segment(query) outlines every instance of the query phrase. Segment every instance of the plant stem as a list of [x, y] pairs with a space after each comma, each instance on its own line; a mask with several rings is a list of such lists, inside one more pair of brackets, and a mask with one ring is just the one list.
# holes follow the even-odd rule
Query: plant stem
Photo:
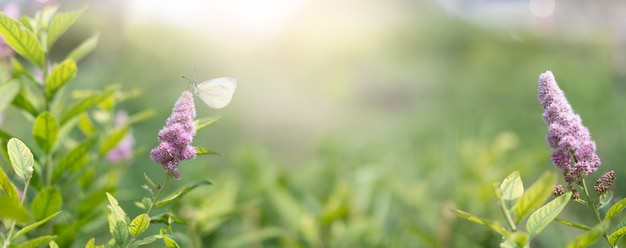
[[[15, 228], [16, 222], [17, 221], [13, 220], [10, 227], [9, 232], [5, 239], [5, 241], [3, 245], [3, 248], [7, 248], [11, 244], [11, 240], [13, 232]], [[27, 191], [29, 186], [30, 180], [30, 178], [27, 179], [25, 183], [21, 199], [20, 200], [20, 205], [24, 205], [23, 204], [25, 200]]]
[[512, 218], [510, 214], [510, 211], [507, 210], [505, 206], [504, 199], [501, 198], [500, 201], [500, 208], [508, 224], [511, 229], [511, 231], [515, 232], [517, 228], [517, 227]]
[[[158, 189], [157, 194], [154, 198], [151, 205], [147, 211], [146, 214], [149, 216], [151, 212], [154, 208], [166, 185], [169, 181], [171, 179], [171, 175], [168, 173], [162, 184]], [[127, 248], [131, 247], [131, 245], [136, 239], [136, 237], [132, 237], [126, 247]]]
[[156, 205], [156, 204], [166, 185], [170, 179], [171, 177], [172, 176], [168, 173], [163, 183], [159, 189], [158, 190], [157, 194], [154, 199], [151, 206], [150, 207], [147, 211], [146, 215], [147, 214], [149, 215]]
[[[596, 204], [591, 199], [588, 188], [584, 179], [583, 177], [579, 183], [579, 184], [582, 188], [584, 192], [585, 196], [587, 200], [587, 204], [592, 210], [599, 224], [602, 223], [602, 219], [601, 219], [597, 209], [594, 204]], [[607, 241], [608, 243], [608, 235], [605, 229], [603, 236]], [[615, 247], [617, 246], [613, 246], [611, 247]]]

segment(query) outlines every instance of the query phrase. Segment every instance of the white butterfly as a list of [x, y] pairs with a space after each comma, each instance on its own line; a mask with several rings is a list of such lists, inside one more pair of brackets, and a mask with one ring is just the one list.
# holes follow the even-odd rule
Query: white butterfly
[[234, 78], [223, 77], [205, 81], [201, 83], [197, 83], [191, 80], [187, 79], [193, 83], [194, 90], [194, 94], [202, 100], [210, 107], [216, 109], [221, 109], [229, 104], [235, 91], [237, 86], [237, 82]]

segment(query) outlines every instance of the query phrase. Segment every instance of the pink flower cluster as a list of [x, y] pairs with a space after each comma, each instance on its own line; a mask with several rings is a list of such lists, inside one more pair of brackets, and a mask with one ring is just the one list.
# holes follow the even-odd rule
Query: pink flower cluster
[[196, 115], [192, 92], [184, 91], [176, 103], [171, 115], [167, 120], [164, 128], [160, 130], [158, 137], [161, 142], [158, 147], [154, 148], [151, 152], [151, 158], [156, 162], [162, 165], [169, 173], [180, 179], [180, 174], [177, 167], [180, 161], [194, 158], [196, 155], [196, 149], [190, 145], [196, 132], [193, 121]]
[[548, 127], [547, 141], [552, 149], [556, 149], [551, 157], [553, 162], [558, 168], [562, 169], [567, 183], [571, 186], [572, 182], [578, 181], [597, 169], [601, 162], [596, 153], [596, 146], [594, 141], [590, 137], [588, 129], [582, 125], [581, 117], [574, 113], [563, 92], [558, 86], [551, 71], [547, 71], [540, 75], [538, 82], [538, 97], [541, 104], [544, 109], [543, 118]]

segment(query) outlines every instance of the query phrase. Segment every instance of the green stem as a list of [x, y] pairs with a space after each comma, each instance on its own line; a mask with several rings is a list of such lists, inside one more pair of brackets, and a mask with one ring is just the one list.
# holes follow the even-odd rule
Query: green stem
[[47, 186], [52, 186], [53, 168], [52, 162], [52, 158], [51, 153], [47, 153], [49, 154], [46, 154], [46, 164], [46, 180]]
[[[592, 210], [599, 224], [602, 223], [602, 220], [598, 211], [598, 210], [595, 205], [595, 202], [591, 200], [591, 196], [590, 196], [588, 188], [584, 179], [583, 177], [579, 183], [583, 190], [586, 198], [587, 200], [587, 204]], [[608, 243], [609, 237], [607, 233], [605, 229], [603, 236], [607, 241]], [[613, 246], [611, 247], [615, 247], [617, 246]]]
[[[158, 200], [162, 193], [164, 188], [171, 178], [172, 176], [168, 173], [162, 184], [158, 189], [157, 194], [154, 198], [151, 205], [147, 211], [146, 214], [149, 216], [151, 212], [155, 207]], [[131, 245], [136, 239], [136, 237], [132, 237], [126, 247], [127, 248], [131, 247]]]
[[171, 178], [171, 175], [168, 173], [163, 183], [157, 193], [149, 209], [148, 209], [146, 214], [148, 214], [149, 215], [156, 205], [156, 204], [166, 185]]
[[510, 214], [510, 210], [509, 212], [505, 207], [504, 199], [501, 198], [500, 201], [500, 208], [507, 221], [508, 224], [511, 229], [511, 231], [515, 232], [517, 228]]
[[[6, 236], [3, 248], [7, 248], [11, 244], [11, 240], [13, 232], [15, 228], [16, 222], [17, 221], [13, 220], [10, 227], [8, 235]], [[24, 205], [23, 204], [25, 200], [27, 191], [29, 187], [30, 179], [30, 178], [27, 179], [25, 183], [21, 199], [20, 200], [20, 205]]]

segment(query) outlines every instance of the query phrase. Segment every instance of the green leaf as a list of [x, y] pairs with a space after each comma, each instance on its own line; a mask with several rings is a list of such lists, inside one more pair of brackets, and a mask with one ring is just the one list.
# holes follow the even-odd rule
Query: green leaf
[[611, 219], [619, 213], [625, 208], [626, 208], [626, 198], [623, 199], [617, 202], [608, 210], [606, 216], [605, 214], [604, 220], [608, 220]]
[[570, 248], [588, 247], [595, 242], [598, 238], [602, 236], [607, 228], [609, 223], [603, 221], [603, 222], [595, 226], [589, 231], [582, 234], [576, 237], [577, 238], [569, 243], [568, 243], [567, 247]]
[[473, 215], [469, 213], [459, 210], [455, 209], [451, 209], [452, 212], [459, 217], [460, 217], [469, 221], [482, 225], [490, 228], [499, 234], [504, 237], [509, 235], [507, 231], [497, 222], [493, 222]]
[[533, 185], [528, 188], [520, 198], [520, 199], [515, 207], [515, 214], [517, 218], [515, 218], [515, 223], [518, 224], [535, 209], [539, 207], [550, 197], [553, 187], [557, 180], [557, 174], [549, 172], [545, 172], [540, 179], [537, 180]]
[[203, 180], [195, 183], [191, 185], [186, 186], [182, 188], [178, 191], [170, 195], [164, 199], [156, 203], [155, 207], [158, 208], [162, 207], [183, 196], [190, 191], [199, 186], [206, 185], [212, 185], [212, 182], [211, 182], [207, 180]]
[[131, 247], [139, 247], [145, 245], [150, 244], [161, 238], [161, 235], [152, 235], [137, 241], [133, 243]]
[[94, 50], [97, 46], [99, 37], [99, 34], [96, 33], [84, 41], [78, 46], [71, 51], [67, 57], [69, 59], [71, 59], [77, 62], [79, 61]]
[[555, 221], [560, 223], [563, 224], [576, 228], [584, 230], [591, 230], [591, 228], [587, 226], [582, 224], [569, 221], [559, 218], [555, 218]]
[[134, 218], [131, 222], [131, 223], [129, 227], [129, 231], [132, 236], [135, 237], [139, 235], [145, 231], [149, 226], [150, 222], [150, 217], [146, 214], [141, 214]]
[[60, 210], [63, 204], [63, 200], [59, 191], [51, 187], [47, 187], [49, 188], [45, 188], [38, 193], [34, 199], [31, 205], [31, 209], [33, 216], [37, 221], [45, 218]]
[[144, 171], [144, 177], [145, 179], [152, 188], [156, 189], [157, 187], [156, 185], [146, 173]]
[[57, 236], [55, 235], [45, 235], [47, 236], [43, 236], [31, 239], [27, 241], [16, 246], [16, 248], [36, 248], [42, 245], [49, 243], [49, 242], [54, 240]]
[[[35, 35], [39, 37], [43, 32], [48, 30], [49, 24], [51, 20], [57, 12], [59, 5], [52, 5], [50, 6], [46, 6], [40, 11], [36, 13], [33, 19], [28, 20], [21, 20], [24, 25], [29, 27], [29, 29], [35, 33]], [[46, 50], [46, 48], [43, 49]]]
[[171, 213], [166, 212], [155, 216], [152, 216], [150, 222], [153, 223], [160, 223], [165, 224], [169, 226], [173, 224], [186, 224], [185, 220], [182, 219], [171, 214]]
[[12, 80], [7, 83], [1, 85], [0, 88], [0, 112], [3, 112], [14, 99], [18, 93], [20, 88], [20, 83], [14, 80]]
[[610, 204], [613, 198], [613, 191], [607, 191], [599, 196], [598, 199], [598, 208], [604, 208], [608, 206], [608, 204]]
[[99, 152], [102, 157], [104, 155], [112, 149], [116, 147], [119, 142], [125, 137], [129, 130], [129, 127], [125, 126], [127, 127], [117, 128], [111, 133], [107, 135], [105, 140], [101, 144]]
[[12, 105], [25, 111], [35, 117], [37, 116], [39, 112], [32, 102], [30, 100], [26, 91], [25, 86], [15, 97], [13, 100]]
[[626, 233], [626, 227], [622, 227], [617, 230], [609, 235], [608, 240], [608, 241], [612, 246], [616, 246], [615, 245]]
[[532, 239], [536, 235], [542, 231], [551, 221], [555, 219], [558, 214], [560, 213], [570, 200], [572, 192], [568, 192], [560, 196], [549, 202], [545, 205], [541, 207], [531, 214], [526, 224], [526, 230], [529, 234], [529, 238]]
[[49, 242], [49, 248], [59, 248], [58, 244], [53, 240]]
[[216, 122], [220, 119], [221, 119], [221, 116], [210, 116], [212, 117], [207, 117], [194, 120], [194, 124], [196, 131], [198, 131], [203, 128], [212, 124]]
[[18, 177], [22, 178], [24, 181], [28, 181], [32, 177], [34, 162], [33, 155], [29, 148], [20, 140], [16, 138], [11, 138], [8, 142], [7, 147], [12, 167]]
[[[135, 206], [136, 206], [144, 210], [148, 210], [152, 205], [152, 201], [150, 198], [144, 197], [141, 202], [135, 202]], [[150, 191], [147, 185], [142, 185], [142, 189], [143, 188]]]
[[28, 222], [30, 218], [28, 211], [25, 207], [21, 205], [19, 201], [16, 201], [10, 198], [3, 194], [0, 194], [0, 218], [11, 219], [21, 223]]
[[85, 248], [105, 248], [105, 246], [103, 245], [96, 246], [95, 243], [95, 238], [91, 238], [86, 245]]
[[60, 158], [56, 168], [54, 170], [52, 178], [52, 182], [56, 182], [56, 181], [65, 171], [70, 170], [74, 172], [77, 171], [85, 165], [89, 161], [88, 157], [88, 153], [97, 142], [97, 137], [89, 137], [81, 143], [75, 147], [62, 157]]
[[167, 235], [163, 234], [162, 237], [163, 240], [166, 247], [167, 248], [180, 248], [180, 247], [176, 242], [176, 241], [171, 238]]
[[51, 100], [57, 92], [62, 87], [75, 77], [77, 71], [77, 67], [75, 62], [71, 59], [67, 59], [53, 69], [50, 75], [46, 78], [45, 87], [45, 92], [48, 100]]
[[515, 171], [506, 178], [503, 181], [499, 186], [501, 197], [506, 205], [506, 209], [512, 211], [517, 201], [522, 195], [524, 193], [524, 189], [523, 184], [518, 171]]
[[59, 37], [79, 18], [86, 9], [86, 7], [77, 11], [59, 13], [51, 20], [50, 25], [48, 31], [47, 47], [50, 48]]
[[85, 247], [86, 248], [95, 248], [95, 238], [91, 238], [87, 243]]
[[52, 214], [41, 220], [29, 225], [24, 227], [17, 232], [16, 232], [12, 238], [12, 240], [15, 240], [20, 237], [32, 230], [46, 223], [61, 213], [61, 211], [59, 211], [57, 212]]
[[517, 231], [511, 233], [506, 236], [504, 236], [500, 246], [502, 248], [508, 247], [513, 248], [518, 248], [522, 247], [529, 248], [528, 241], [529, 241], [528, 234], [525, 232], [521, 231]]
[[8, 45], [12, 47], [16, 52], [40, 68], [44, 68], [44, 53], [41, 45], [34, 34], [20, 22], [10, 17], [4, 13], [0, 11], [0, 33]]
[[32, 132], [36, 142], [41, 148], [45, 153], [50, 153], [54, 146], [56, 142], [57, 137], [59, 130], [59, 125], [55, 117], [51, 113], [47, 112], [43, 112], [35, 119]]
[[110, 214], [108, 216], [109, 230], [116, 242], [120, 246], [124, 244], [128, 241], [129, 237], [128, 223], [128, 219], [125, 212], [119, 205], [116, 199], [111, 195], [108, 192], [106, 193], [109, 203]]
[[211, 150], [207, 148], [201, 147], [194, 147], [196, 151], [196, 155], [206, 155], [219, 154], [218, 152]]
[[86, 113], [84, 113], [80, 115], [78, 122], [78, 126], [81, 131], [87, 136], [91, 136], [96, 132], [93, 124], [90, 119], [88, 114]]
[[15, 187], [10, 181], [1, 166], [0, 168], [0, 187], [4, 192], [7, 198], [16, 202], [16, 203], [19, 202], [19, 196]]
[[83, 99], [70, 108], [61, 119], [61, 125], [65, 124], [69, 120], [81, 114], [85, 111], [95, 106], [101, 102], [106, 100], [116, 92], [118, 88], [110, 88], [103, 93], [90, 96]]

